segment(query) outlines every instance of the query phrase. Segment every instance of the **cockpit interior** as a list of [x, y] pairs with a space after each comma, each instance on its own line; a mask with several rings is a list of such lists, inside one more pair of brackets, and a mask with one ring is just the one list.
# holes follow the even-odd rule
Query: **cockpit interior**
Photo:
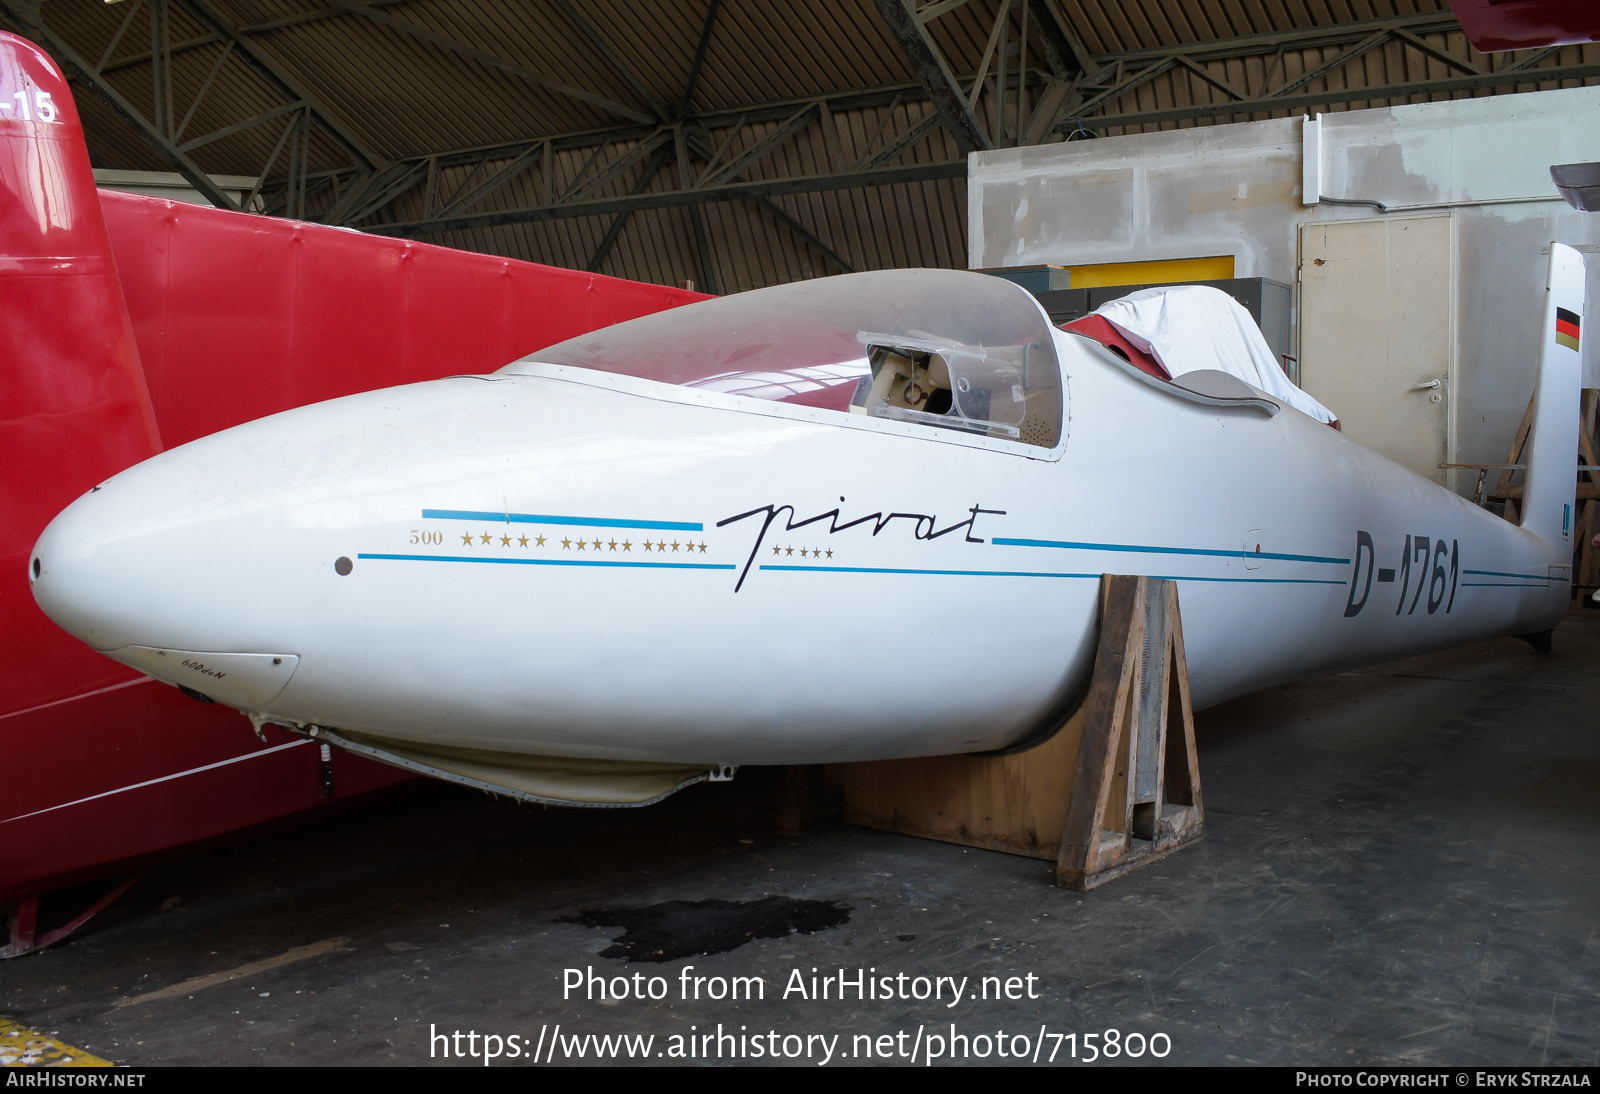
[[501, 370], [513, 374], [530, 362], [570, 365], [767, 400], [801, 404], [1053, 448], [1060, 439], [1063, 414], [1061, 379], [1052, 326], [1030, 293], [1001, 279], [955, 271], [922, 269], [878, 271], [805, 281], [730, 295], [642, 317], [548, 347]]

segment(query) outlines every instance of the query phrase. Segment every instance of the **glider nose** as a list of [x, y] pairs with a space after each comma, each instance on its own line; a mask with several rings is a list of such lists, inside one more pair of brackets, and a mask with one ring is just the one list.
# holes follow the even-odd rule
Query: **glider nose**
[[128, 516], [139, 509], [139, 486], [111, 481], [73, 502], [45, 528], [28, 559], [28, 578], [36, 603], [54, 623], [95, 649], [154, 678], [180, 687], [200, 697], [248, 710], [260, 710], [284, 689], [298, 665], [299, 657], [291, 652], [242, 650], [217, 632], [217, 619], [228, 614], [222, 589], [208, 593], [204, 559], [187, 557], [183, 544], [190, 538], [179, 522], [140, 526]]
[[98, 518], [96, 496], [102, 487], [98, 487], [71, 504], [49, 523], [34, 546], [28, 561], [28, 580], [37, 605], [52, 621], [78, 639], [101, 651], [126, 643], [118, 641], [121, 628], [115, 626], [121, 590], [128, 588], [128, 576], [116, 559]]

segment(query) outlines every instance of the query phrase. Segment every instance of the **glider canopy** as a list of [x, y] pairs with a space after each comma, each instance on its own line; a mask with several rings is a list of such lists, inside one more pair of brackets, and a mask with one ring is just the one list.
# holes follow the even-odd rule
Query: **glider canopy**
[[746, 396], [866, 414], [1053, 447], [1061, 434], [1060, 372], [1051, 324], [1030, 294], [1005, 280], [955, 271], [913, 269], [869, 272], [799, 282], [703, 301], [626, 322], [542, 349], [501, 371], [514, 374], [533, 362], [575, 366]]

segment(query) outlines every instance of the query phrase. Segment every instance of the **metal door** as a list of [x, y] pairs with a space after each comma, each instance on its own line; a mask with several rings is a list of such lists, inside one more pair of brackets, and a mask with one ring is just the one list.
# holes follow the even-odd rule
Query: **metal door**
[[1452, 220], [1445, 215], [1301, 224], [1300, 231], [1300, 385], [1336, 414], [1346, 435], [1432, 480], [1447, 486], [1449, 473], [1438, 466], [1449, 459], [1454, 349]]

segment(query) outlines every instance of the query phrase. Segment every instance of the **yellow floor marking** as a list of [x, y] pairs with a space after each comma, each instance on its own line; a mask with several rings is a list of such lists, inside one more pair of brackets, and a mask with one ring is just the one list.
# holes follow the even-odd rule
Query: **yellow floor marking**
[[130, 998], [120, 1000], [114, 1005], [125, 1006], [184, 995], [313, 957], [344, 950], [347, 938], [339, 937], [292, 949], [278, 956], [240, 966], [234, 969], [189, 979], [178, 984]]
[[0, 1065], [15, 1067], [41, 1066], [62, 1067], [111, 1067], [115, 1065], [108, 1061], [17, 1024], [4, 1016], [0, 1016]]

